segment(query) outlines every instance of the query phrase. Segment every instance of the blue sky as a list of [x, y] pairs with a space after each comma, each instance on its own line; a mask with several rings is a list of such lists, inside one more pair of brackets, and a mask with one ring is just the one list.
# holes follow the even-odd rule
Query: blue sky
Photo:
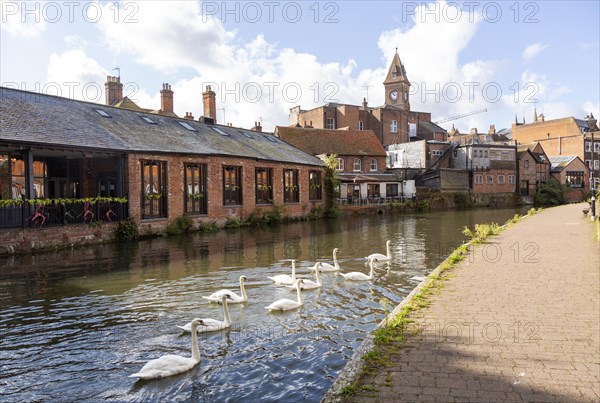
[[516, 114], [530, 122], [535, 108], [549, 119], [571, 116], [583, 117], [590, 112], [600, 116], [599, 30], [600, 10], [599, 1], [486, 1], [454, 2], [346, 1], [166, 2], [18, 2], [1, 0], [0, 79], [1, 85], [104, 103], [103, 84], [107, 75], [116, 75], [118, 65], [126, 93], [143, 107], [159, 109], [161, 83], [169, 82], [175, 92], [175, 112], [181, 116], [190, 111], [197, 119], [202, 113], [202, 90], [210, 82], [217, 91], [217, 120], [248, 128], [260, 119], [266, 131], [288, 123], [289, 108], [299, 105], [306, 110], [330, 101], [358, 104], [368, 95], [369, 106], [384, 104], [383, 81], [396, 47], [412, 84], [411, 109], [430, 112], [434, 121], [484, 109], [488, 111], [443, 124], [447, 129], [453, 124], [463, 132], [474, 126], [484, 131], [493, 123], [497, 129], [510, 126]]

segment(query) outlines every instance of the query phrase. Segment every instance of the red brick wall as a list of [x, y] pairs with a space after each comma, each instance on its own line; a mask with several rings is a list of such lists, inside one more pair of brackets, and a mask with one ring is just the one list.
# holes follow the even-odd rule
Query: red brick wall
[[[155, 219], [141, 221], [152, 226], [147, 231], [155, 231], [158, 227], [163, 226], [183, 215], [184, 208], [183, 195], [184, 190], [183, 175], [183, 164], [189, 162], [207, 164], [208, 215], [192, 216], [195, 221], [214, 221], [220, 224], [231, 218], [246, 218], [257, 209], [263, 210], [270, 208], [263, 205], [257, 206], [255, 192], [255, 167], [273, 168], [273, 192], [274, 204], [283, 207], [285, 216], [297, 217], [309, 213], [312, 207], [320, 207], [324, 206], [324, 201], [309, 201], [308, 182], [309, 170], [321, 170], [321, 168], [298, 165], [258, 161], [249, 159], [212, 156], [201, 156], [195, 157], [185, 156], [134, 154], [129, 154], [127, 162], [130, 180], [128, 184], [129, 214], [137, 220], [141, 220], [140, 194], [141, 190], [141, 174], [140, 159], [153, 159], [167, 162], [168, 215], [167, 219]], [[222, 188], [223, 178], [222, 174], [224, 165], [242, 166], [242, 206], [223, 206], [223, 197]], [[300, 199], [299, 203], [283, 203], [283, 169], [293, 169], [298, 170], [299, 189]]]
[[25, 253], [37, 250], [45, 250], [58, 248], [68, 246], [73, 246], [110, 241], [114, 238], [116, 223], [103, 223], [94, 226], [86, 225], [74, 225], [62, 227], [54, 227], [23, 229], [8, 229], [0, 231], [0, 254], [13, 253]]
[[[509, 183], [509, 175], [515, 176], [515, 182], [516, 182], [516, 173], [514, 169], [492, 169], [488, 170], [475, 170], [473, 173], [473, 193], [514, 193], [516, 190], [516, 183], [511, 183]], [[476, 175], [483, 175], [483, 183], [476, 183]], [[498, 184], [498, 175], [504, 175], [504, 184]], [[488, 176], [493, 176], [493, 183], [488, 183]]]

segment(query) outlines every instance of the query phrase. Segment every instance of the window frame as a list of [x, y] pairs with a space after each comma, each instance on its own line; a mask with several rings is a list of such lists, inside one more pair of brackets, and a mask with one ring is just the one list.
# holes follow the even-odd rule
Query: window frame
[[361, 172], [362, 170], [362, 159], [360, 158], [354, 158], [353, 167], [353, 172]]
[[309, 173], [309, 201], [317, 201], [322, 200], [322, 186], [323, 188], [322, 179], [322, 171], [310, 170]]
[[258, 206], [258, 204], [273, 204], [273, 169], [265, 167], [255, 167], [255, 202]]
[[340, 157], [336, 158], [337, 162], [337, 171], [343, 172], [345, 169], [345, 163], [344, 158], [338, 158]]
[[208, 176], [208, 165], [204, 163], [190, 162], [184, 162], [184, 178], [183, 182], [184, 190], [184, 211], [186, 214], [197, 215], [204, 215], [208, 214], [207, 208], [208, 204], [207, 178]]
[[378, 170], [378, 162], [377, 158], [372, 158], [370, 162], [370, 172], [377, 172]]
[[[167, 198], [168, 192], [167, 179], [168, 165], [167, 161], [150, 159], [140, 159], [141, 177], [141, 187], [140, 191], [141, 203], [141, 220], [163, 218], [168, 218], [168, 213]], [[146, 175], [146, 168], [157, 166], [156, 172], [153, 168], [148, 170], [148, 175]]]
[[335, 119], [333, 118], [326, 118], [326, 124], [325, 128], [328, 129], [335, 129]]
[[299, 195], [299, 171], [296, 169], [283, 169], [283, 187], [284, 203], [299, 203], [300, 200]]
[[391, 120], [390, 125], [390, 132], [393, 133], [398, 133], [398, 121], [396, 120]]
[[222, 180], [223, 206], [243, 206], [243, 173], [242, 166], [232, 165], [223, 165], [222, 170]]

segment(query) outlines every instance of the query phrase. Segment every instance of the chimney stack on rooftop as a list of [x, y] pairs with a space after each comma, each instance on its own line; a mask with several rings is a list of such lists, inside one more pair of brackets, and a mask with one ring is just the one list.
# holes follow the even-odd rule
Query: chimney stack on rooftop
[[194, 117], [191, 112], [186, 112], [185, 117], [183, 118], [190, 120], [194, 120]]
[[120, 77], [111, 76], [107, 76], [107, 80], [105, 84], [105, 101], [106, 105], [112, 106], [113, 105], [123, 98], [123, 85], [120, 81]]
[[261, 122], [256, 122], [255, 120], [254, 125], [255, 126], [250, 129], [253, 131], [258, 132], [262, 132], [262, 127]]
[[160, 112], [167, 114], [172, 114], [174, 109], [173, 106], [173, 92], [171, 89], [171, 85], [167, 83], [163, 83], [162, 88], [160, 92], [161, 96], [161, 108]]
[[216, 93], [212, 90], [212, 86], [206, 85], [206, 90], [203, 94], [203, 106], [204, 110], [203, 112], [205, 117], [212, 118], [214, 123], [217, 123], [216, 110]]

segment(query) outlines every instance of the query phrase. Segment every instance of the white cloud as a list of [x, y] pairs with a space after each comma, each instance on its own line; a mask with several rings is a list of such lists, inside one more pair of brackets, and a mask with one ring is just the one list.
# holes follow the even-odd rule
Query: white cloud
[[49, 63], [47, 69], [46, 93], [54, 95], [60, 95], [69, 98], [100, 103], [104, 103], [104, 83], [107, 75], [107, 70], [100, 66], [97, 61], [87, 56], [83, 50], [79, 49], [64, 52], [60, 54], [52, 53], [49, 58]]
[[[230, 66], [234, 60], [233, 47], [228, 43], [234, 39], [234, 34], [226, 31], [221, 23], [213, 17], [202, 17], [199, 2], [181, 1], [174, 6], [172, 2], [149, 2], [126, 2], [132, 6], [136, 6], [129, 18], [122, 18], [116, 24], [111, 9], [115, 6], [110, 3], [103, 4], [102, 17], [97, 25], [108, 48], [113, 51], [135, 59], [139, 63], [164, 71], [182, 68], [192, 68], [201, 73], [206, 66], [222, 68]], [[259, 52], [266, 50], [255, 44], [251, 51]]]
[[13, 37], [33, 38], [37, 38], [46, 30], [47, 26], [43, 13], [43, 9], [40, 3], [31, 3], [0, 0], [0, 31], [3, 30]]
[[547, 45], [539, 43], [534, 43], [532, 44], [527, 46], [522, 53], [522, 55], [523, 59], [527, 61], [532, 59], [538, 55], [544, 50], [550, 46], [548, 45]]

